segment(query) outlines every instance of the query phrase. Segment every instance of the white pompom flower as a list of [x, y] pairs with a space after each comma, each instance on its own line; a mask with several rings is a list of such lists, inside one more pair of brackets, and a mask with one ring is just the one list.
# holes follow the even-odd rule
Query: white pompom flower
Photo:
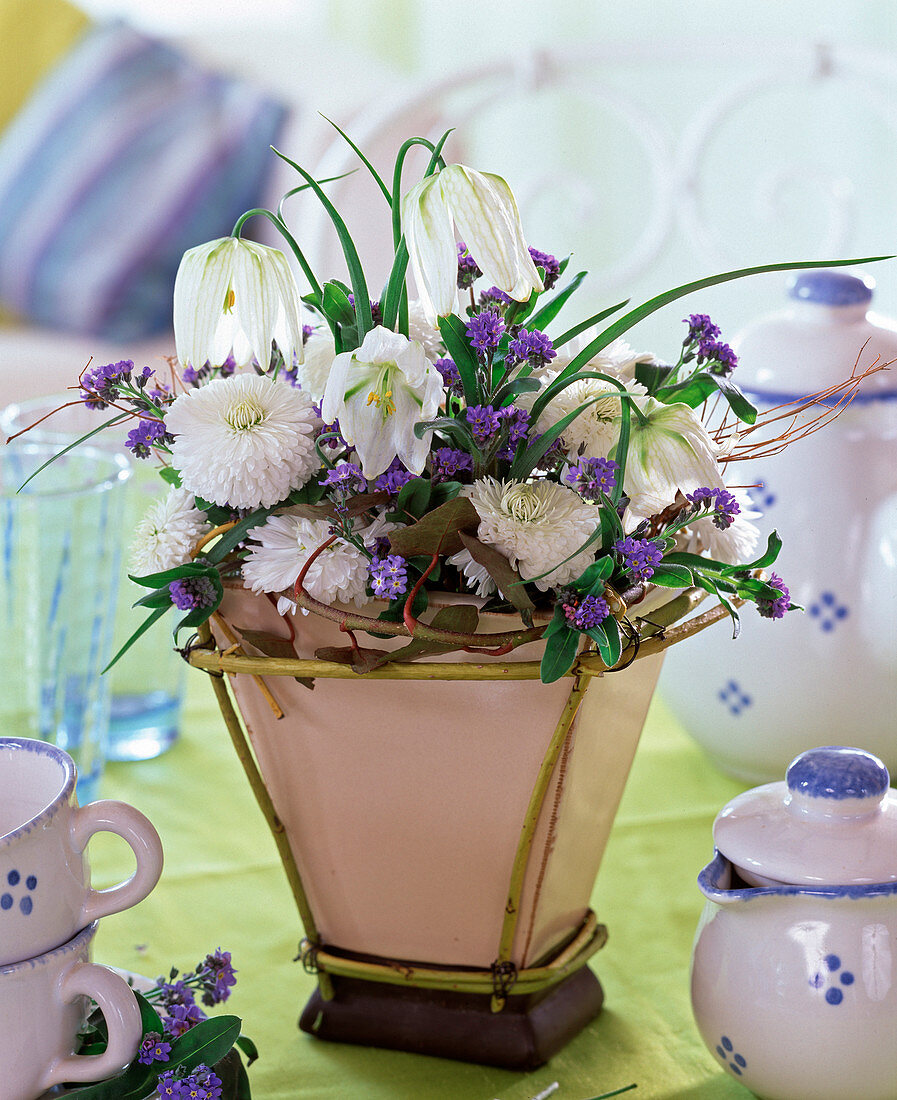
[[166, 495], [152, 504], [136, 526], [130, 551], [129, 570], [132, 575], [144, 576], [179, 566], [191, 560], [192, 553], [198, 541], [211, 529], [205, 513], [195, 507], [194, 495], [181, 487], [172, 487]]
[[539, 577], [533, 583], [542, 591], [568, 583], [578, 577], [594, 559], [594, 549], [588, 548], [577, 553], [599, 524], [599, 508], [584, 501], [571, 489], [549, 481], [523, 482], [501, 481], [488, 477], [474, 482], [468, 497], [481, 518], [476, 537], [504, 554], [525, 580]]
[[166, 430], [175, 437], [170, 449], [173, 466], [180, 472], [183, 487], [205, 500], [239, 509], [250, 509], [273, 506], [286, 498], [290, 491], [305, 484], [321, 464], [313, 441], [321, 422], [308, 395], [288, 383], [251, 373], [216, 379], [206, 385], [180, 394], [165, 414]]
[[727, 528], [721, 529], [714, 524], [712, 518], [705, 518], [690, 522], [688, 526], [693, 536], [686, 549], [695, 552], [706, 551], [711, 558], [733, 565], [746, 563], [753, 559], [761, 533], [752, 521], [761, 517], [762, 513], [754, 509], [752, 500], [744, 490], [732, 488], [731, 492], [739, 506], [739, 511]]
[[271, 361], [272, 343], [277, 345], [287, 365], [302, 361], [303, 349], [299, 291], [285, 255], [272, 247], [234, 237], [225, 237], [195, 247], [184, 253], [175, 280], [173, 303], [173, 316], [177, 357], [182, 363], [198, 370], [207, 362], [218, 366], [232, 354], [238, 367], [248, 365], [253, 359], [265, 370]]
[[[613, 382], [594, 378], [583, 378], [572, 382], [558, 393], [546, 406], [538, 420], [537, 431], [543, 433], [569, 414], [577, 410], [583, 409], [566, 427], [560, 439], [561, 444], [570, 454], [593, 458], [606, 458], [617, 443], [620, 427], [621, 391]], [[630, 381], [624, 384], [628, 394], [643, 396], [647, 391], [638, 382]], [[516, 403], [522, 407], [531, 407], [537, 394], [521, 394]], [[559, 372], [552, 372], [550, 376], [542, 377], [543, 388], [551, 383]]]

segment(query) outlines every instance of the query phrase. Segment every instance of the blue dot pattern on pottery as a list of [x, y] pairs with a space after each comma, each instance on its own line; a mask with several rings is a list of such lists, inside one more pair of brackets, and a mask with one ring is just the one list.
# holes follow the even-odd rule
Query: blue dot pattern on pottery
[[[25, 894], [19, 900], [19, 908], [23, 915], [27, 916], [32, 913], [34, 905], [32, 896]], [[7, 891], [0, 895], [0, 911], [7, 911], [13, 908], [15, 901], [13, 894]], [[7, 874], [7, 882], [10, 887], [16, 888], [21, 883], [21, 875], [18, 870], [14, 869]], [[33, 892], [36, 888], [38, 881], [34, 874], [26, 876], [25, 885], [26, 889]]]
[[737, 717], [746, 709], [751, 706], [753, 701], [752, 697], [744, 692], [736, 681], [730, 680], [723, 689], [719, 691], [717, 696], [720, 702], [727, 707], [730, 713]]
[[849, 611], [846, 605], [840, 604], [834, 593], [827, 591], [822, 593], [816, 601], [807, 608], [810, 617], [817, 619], [820, 627], [825, 632], [831, 632], [839, 622], [848, 617]]
[[720, 1037], [720, 1042], [716, 1048], [716, 1052], [721, 1059], [725, 1062], [728, 1069], [737, 1076], [742, 1076], [743, 1069], [747, 1067], [747, 1062], [743, 1055], [735, 1051], [735, 1047], [733, 1042], [729, 1036], [724, 1035]]
[[869, 303], [873, 296], [874, 280], [870, 277], [861, 278], [841, 271], [823, 270], [814, 270], [794, 276], [789, 280], [788, 294], [792, 299], [832, 306], [840, 306]]
[[807, 750], [796, 758], [789, 767], [786, 777], [789, 790], [817, 798], [846, 799], [879, 798], [888, 790], [890, 781], [888, 770], [878, 758], [864, 751], [836, 746]]
[[[827, 1004], [836, 1006], [842, 1003], [844, 996], [841, 986], [848, 987], [854, 984], [855, 976], [851, 971], [841, 969], [842, 963], [839, 956], [832, 953], [824, 957], [824, 964], [830, 975], [840, 983], [831, 985], [825, 990], [824, 997]], [[810, 978], [809, 983], [812, 988], [819, 989], [826, 985], [826, 978], [821, 972], [817, 972]]]

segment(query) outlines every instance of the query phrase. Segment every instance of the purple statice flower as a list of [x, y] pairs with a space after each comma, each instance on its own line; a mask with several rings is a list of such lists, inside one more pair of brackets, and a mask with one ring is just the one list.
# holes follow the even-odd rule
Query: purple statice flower
[[204, 376], [208, 374], [208, 363], [198, 371], [192, 365], [188, 365], [183, 371], [181, 376], [184, 383], [195, 388], [199, 387]]
[[170, 1097], [178, 1100], [220, 1100], [223, 1094], [221, 1079], [207, 1066], [200, 1064], [190, 1073], [186, 1073], [183, 1067], [162, 1073], [158, 1078], [157, 1091], [161, 1097]]
[[457, 248], [458, 258], [458, 264], [457, 285], [459, 289], [467, 289], [473, 286], [476, 280], [483, 274], [476, 262], [470, 255], [464, 242], [458, 242]]
[[499, 410], [498, 416], [507, 423], [509, 430], [509, 444], [515, 444], [526, 438], [529, 430], [530, 422], [530, 414], [528, 410], [513, 406], [507, 406]]
[[686, 344], [715, 340], [720, 334], [720, 328], [714, 324], [709, 316], [705, 314], [693, 314], [683, 320], [689, 327], [688, 335], [682, 343]]
[[407, 589], [407, 576], [405, 559], [398, 555], [391, 555], [381, 558], [373, 558], [369, 564], [368, 568], [372, 590], [375, 595], [391, 600], [405, 593]]
[[209, 577], [189, 577], [173, 581], [168, 586], [172, 601], [178, 609], [187, 611], [212, 606], [215, 602], [217, 595], [214, 585]]
[[662, 559], [662, 550], [655, 542], [649, 539], [636, 539], [631, 537], [615, 540], [613, 548], [623, 559], [623, 566], [630, 571], [635, 581], [646, 581], [653, 575], [655, 566], [659, 565]]
[[84, 372], [81, 382], [81, 399], [87, 407], [96, 410], [102, 409], [119, 398], [119, 386], [130, 382], [134, 366], [133, 360], [124, 360], [111, 364], [102, 365]]
[[[371, 300], [370, 304], [371, 308], [373, 323], [375, 327], [383, 325], [382, 309], [379, 302]], [[350, 293], [347, 297], [354, 310], [355, 301], [354, 294]]]
[[302, 329], [302, 340], [303, 346], [315, 330], [314, 326], [307, 324], [303, 324]]
[[471, 456], [462, 450], [449, 447], [441, 447], [432, 451], [430, 455], [433, 482], [449, 480], [462, 471], [473, 472], [473, 461]]
[[460, 386], [461, 381], [460, 374], [456, 365], [452, 359], [448, 358], [442, 358], [435, 361], [434, 365], [440, 374], [446, 387], [455, 387]]
[[552, 255], [530, 247], [529, 253], [535, 265], [542, 268], [544, 272], [543, 285], [546, 291], [551, 289], [556, 283], [559, 277], [560, 271], [559, 261]]
[[344, 461], [339, 463], [327, 472], [325, 478], [317, 484], [326, 487], [336, 487], [345, 493], [357, 492], [361, 493], [367, 491], [367, 482], [362, 473], [360, 466], [351, 462]]
[[468, 407], [465, 411], [465, 417], [471, 429], [475, 443], [480, 447], [486, 445], [499, 429], [501, 419], [500, 412], [496, 412], [491, 405], [478, 405]]
[[494, 285], [481, 293], [478, 300], [478, 307], [480, 311], [487, 310], [491, 310], [499, 313], [503, 313], [506, 307], [511, 304], [512, 300], [510, 296], [499, 288]]
[[706, 362], [711, 374], [726, 376], [732, 373], [738, 362], [736, 354], [728, 344], [714, 341], [701, 341], [698, 347], [698, 363]]
[[545, 334], [538, 330], [528, 331], [522, 328], [510, 343], [509, 350], [513, 363], [527, 362], [534, 368], [545, 367], [557, 354], [549, 337]]
[[727, 490], [718, 488], [702, 487], [687, 495], [687, 499], [699, 509], [712, 509], [711, 519], [715, 526], [722, 530], [727, 529], [734, 521], [735, 517], [740, 511], [740, 507], [734, 495]]
[[162, 1021], [166, 1032], [176, 1038], [185, 1033], [206, 1019], [206, 1015], [194, 1001], [189, 1004], [184, 1003], [173, 1005], [168, 1014]]
[[231, 952], [222, 950], [219, 946], [213, 953], [208, 954], [197, 969], [197, 976], [200, 980], [203, 988], [202, 1003], [211, 1006], [224, 1002], [229, 998], [231, 989], [236, 983], [235, 971], [231, 961]]
[[219, 366], [220, 375], [223, 377], [229, 377], [237, 370], [237, 364], [232, 351]]
[[409, 472], [398, 458], [394, 458], [387, 469], [375, 479], [374, 486], [377, 491], [385, 491], [393, 495], [397, 494], [403, 486], [417, 475]]
[[771, 573], [767, 582], [772, 588], [781, 594], [775, 599], [758, 599], [756, 604], [758, 612], [762, 617], [774, 619], [781, 619], [790, 608], [790, 593], [788, 588], [777, 574]]
[[583, 458], [569, 468], [565, 481], [584, 498], [590, 500], [600, 500], [602, 494], [609, 495], [616, 486], [616, 474], [619, 468], [617, 463], [610, 459], [598, 458]]
[[144, 389], [146, 386], [150, 378], [154, 376], [155, 371], [147, 366], [145, 366], [139, 374], [134, 375], [133, 382], [138, 389]]
[[472, 346], [481, 352], [487, 352], [496, 348], [505, 330], [505, 324], [502, 318], [498, 313], [491, 310], [485, 310], [473, 316], [466, 326], [467, 336]]
[[587, 595], [581, 598], [575, 598], [562, 604], [563, 610], [568, 623], [572, 627], [581, 631], [586, 631], [600, 624], [609, 614], [609, 607], [607, 601], [602, 597], [597, 597], [593, 595]]
[[139, 1048], [138, 1062], [144, 1065], [150, 1065], [155, 1061], [168, 1062], [171, 1048], [171, 1043], [163, 1041], [163, 1037], [158, 1033], [149, 1031], [144, 1037]]
[[145, 459], [151, 455], [153, 446], [174, 440], [172, 436], [167, 435], [164, 422], [155, 418], [140, 419], [138, 426], [129, 432], [126, 439], [126, 447], [132, 451], [137, 458]]

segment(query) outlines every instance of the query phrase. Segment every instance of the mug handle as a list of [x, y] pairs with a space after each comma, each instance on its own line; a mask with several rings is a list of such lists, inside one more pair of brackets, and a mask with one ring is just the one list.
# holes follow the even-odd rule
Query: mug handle
[[107, 967], [87, 962], [77, 962], [64, 973], [58, 985], [59, 995], [65, 1004], [69, 1004], [82, 995], [92, 998], [100, 1007], [106, 1022], [108, 1033], [108, 1043], [106, 1051], [98, 1055], [67, 1054], [53, 1061], [41, 1085], [46, 1089], [66, 1081], [78, 1082], [103, 1080], [120, 1072], [135, 1058], [143, 1033], [140, 1008], [131, 988], [123, 978]]
[[75, 810], [70, 839], [76, 851], [82, 852], [94, 833], [105, 831], [119, 836], [126, 841], [134, 853], [137, 863], [136, 870], [130, 878], [116, 886], [101, 890], [88, 890], [81, 912], [81, 927], [101, 917], [128, 909], [143, 900], [153, 889], [159, 880], [163, 865], [163, 853], [159, 835], [149, 820], [132, 806], [115, 800], [101, 800]]

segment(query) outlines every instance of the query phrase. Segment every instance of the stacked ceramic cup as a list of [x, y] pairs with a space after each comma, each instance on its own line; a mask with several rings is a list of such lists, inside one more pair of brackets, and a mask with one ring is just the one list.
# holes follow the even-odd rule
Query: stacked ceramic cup
[[[143, 814], [119, 801], [98, 801], [79, 808], [75, 795], [76, 769], [70, 757], [61, 749], [35, 739], [0, 738], [0, 1069], [0, 1100], [34, 1100], [53, 1086], [66, 1082], [96, 1081], [115, 1075], [134, 1059], [142, 1034], [140, 1011], [127, 981], [108, 968], [90, 963], [90, 953], [99, 918], [134, 906], [152, 891], [161, 873], [163, 858], [159, 835]], [[135, 873], [127, 881], [105, 890], [92, 890], [85, 849], [92, 835], [105, 830], [125, 839], [138, 861]], [[108, 1030], [108, 1048], [100, 1055], [77, 1055], [77, 1036], [89, 1013], [91, 1000], [101, 1008]]]

